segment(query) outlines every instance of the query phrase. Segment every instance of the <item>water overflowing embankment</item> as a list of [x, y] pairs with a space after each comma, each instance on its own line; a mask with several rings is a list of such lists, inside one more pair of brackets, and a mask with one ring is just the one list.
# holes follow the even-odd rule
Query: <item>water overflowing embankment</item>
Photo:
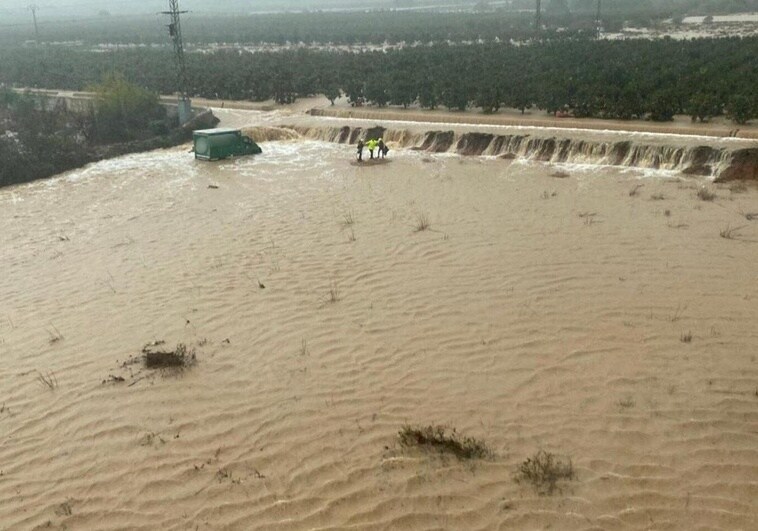
[[721, 145], [696, 144], [685, 142], [677, 143], [675, 138], [652, 141], [641, 139], [609, 139], [542, 136], [524, 133], [500, 134], [481, 132], [432, 131], [418, 132], [407, 129], [389, 129], [379, 126], [371, 127], [288, 126], [280, 127], [249, 128], [245, 131], [258, 141], [295, 139], [300, 138], [346, 144], [354, 144], [362, 137], [383, 137], [386, 142], [398, 147], [432, 153], [453, 153], [465, 156], [488, 156], [509, 159], [516, 158], [551, 163], [570, 163], [604, 165], [668, 170], [712, 178], [717, 181], [736, 180], [758, 180], [758, 147], [732, 147]]

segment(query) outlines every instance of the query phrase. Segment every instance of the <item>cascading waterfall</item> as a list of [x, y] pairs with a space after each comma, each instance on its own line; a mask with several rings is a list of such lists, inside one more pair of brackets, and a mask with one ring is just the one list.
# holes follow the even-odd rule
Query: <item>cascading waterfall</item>
[[341, 127], [314, 127], [292, 126], [246, 129], [256, 141], [297, 139], [301, 138], [345, 144], [356, 144], [359, 138], [382, 137], [391, 145], [409, 149], [433, 153], [454, 153], [466, 156], [488, 156], [506, 158], [517, 158], [552, 163], [574, 163], [619, 166], [680, 171], [686, 174], [712, 177], [718, 180], [758, 180], [758, 148], [733, 149], [722, 147], [704, 146], [683, 146], [639, 143], [630, 140], [616, 141], [606, 141], [548, 137], [541, 137], [525, 134], [501, 135], [474, 132], [458, 133], [451, 131], [431, 131], [420, 133], [402, 129], [386, 129], [382, 127], [365, 128], [345, 126]]

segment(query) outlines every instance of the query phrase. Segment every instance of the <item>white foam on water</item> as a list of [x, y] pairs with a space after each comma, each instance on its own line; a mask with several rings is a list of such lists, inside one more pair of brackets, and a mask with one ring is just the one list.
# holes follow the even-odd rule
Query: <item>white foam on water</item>
[[648, 168], [643, 167], [621, 166], [602, 164], [580, 163], [552, 163], [550, 166], [571, 172], [589, 174], [595, 174], [600, 170], [612, 170], [621, 174], [630, 175], [636, 175], [647, 178], [666, 178], [680, 175], [679, 171], [675, 170]]
[[0, 191], [0, 202], [7, 201], [14, 205], [24, 202], [24, 198], [14, 191], [4, 192]]
[[[469, 123], [464, 122], [458, 123], [431, 122], [421, 121], [382, 119], [378, 122], [412, 126], [427, 126], [436, 130], [462, 127], [484, 129], [494, 129], [517, 133], [547, 133], [551, 136], [565, 137], [572, 133], [578, 133], [586, 135], [599, 135], [629, 139], [685, 139], [712, 142], [716, 139], [720, 142], [740, 144], [744, 144], [749, 141], [743, 138], [729, 137], [718, 137], [703, 135], [694, 135], [678, 133], [658, 132], [622, 131], [610, 129], [599, 129], [541, 126], [525, 126]], [[319, 116], [319, 120], [342, 123], [346, 121], [364, 123], [370, 120], [358, 118], [346, 118]]]

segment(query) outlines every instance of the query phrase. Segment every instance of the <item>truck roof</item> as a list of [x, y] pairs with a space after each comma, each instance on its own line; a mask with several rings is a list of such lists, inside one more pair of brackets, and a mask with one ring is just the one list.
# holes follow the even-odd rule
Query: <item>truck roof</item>
[[216, 128], [212, 129], [197, 130], [193, 131], [193, 134], [201, 134], [208, 135], [223, 134], [235, 132], [240, 132], [240, 129], [230, 128]]

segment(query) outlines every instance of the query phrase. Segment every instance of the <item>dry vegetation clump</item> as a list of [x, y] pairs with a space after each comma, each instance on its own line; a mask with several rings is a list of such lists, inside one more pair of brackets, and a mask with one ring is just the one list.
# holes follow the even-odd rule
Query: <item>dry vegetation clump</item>
[[37, 382], [50, 390], [55, 390], [58, 386], [58, 382], [54, 372], [50, 371], [43, 373], [37, 370]]
[[618, 401], [617, 404], [620, 408], [626, 409], [631, 408], [635, 406], [635, 402], [632, 397], [628, 397]]
[[698, 189], [697, 196], [700, 200], [705, 201], [712, 201], [716, 199], [717, 195], [705, 186], [703, 186]]
[[644, 187], [644, 184], [637, 184], [631, 189], [630, 190], [628, 195], [631, 197], [634, 197], [638, 195], [639, 190], [643, 187]]
[[418, 448], [429, 451], [435, 451], [441, 454], [451, 454], [460, 459], [474, 459], [485, 458], [493, 454], [483, 441], [475, 438], [460, 435], [454, 428], [449, 431], [446, 427], [438, 425], [418, 426], [404, 425], [398, 433], [400, 445], [406, 448]]
[[686, 229], [690, 226], [689, 225], [685, 223], [672, 223], [670, 222], [666, 224], [669, 228], [676, 229]]
[[427, 213], [421, 212], [423, 213], [418, 214], [416, 218], [415, 232], [419, 232], [427, 230], [431, 227], [431, 223], [429, 217]]
[[576, 476], [570, 457], [564, 460], [551, 453], [540, 450], [533, 456], [525, 460], [520, 466], [516, 478], [517, 482], [524, 482], [529, 483], [536, 489], [539, 494], [552, 494], [555, 490], [559, 480], [574, 480]]
[[179, 343], [173, 351], [157, 350], [154, 345], [146, 345], [143, 349], [143, 358], [144, 364], [147, 369], [181, 369], [190, 367], [196, 363], [196, 354], [194, 349], [189, 350], [185, 344]]
[[332, 281], [330, 285], [329, 293], [328, 298], [328, 302], [335, 303], [341, 300], [341, 295], [339, 287], [336, 281]]
[[684, 343], [691, 343], [693, 336], [691, 332], [686, 332], [688, 333], [683, 333], [680, 337], [680, 341]]
[[746, 183], [742, 181], [738, 181], [731, 183], [728, 187], [731, 193], [746, 193], [748, 190]]
[[355, 217], [354, 212], [353, 210], [349, 210], [343, 214], [343, 225], [346, 226], [350, 226], [354, 224], [355, 222]]
[[738, 231], [744, 227], [745, 225], [733, 228], [728, 225], [724, 229], [720, 230], [720, 236], [725, 239], [734, 239], [739, 236]]
[[63, 340], [65, 338], [60, 331], [51, 323], [48, 330], [49, 338], [48, 343], [51, 345], [55, 344]]

